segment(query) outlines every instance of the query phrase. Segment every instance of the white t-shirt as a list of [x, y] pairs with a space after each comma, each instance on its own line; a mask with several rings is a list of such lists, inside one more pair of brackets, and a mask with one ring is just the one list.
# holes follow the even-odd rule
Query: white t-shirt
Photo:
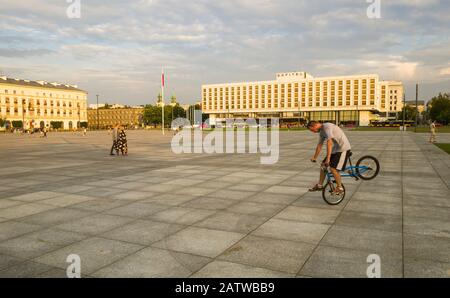
[[321, 144], [326, 141], [326, 140], [331, 139], [333, 140], [333, 144], [332, 153], [343, 152], [350, 150], [351, 150], [351, 146], [346, 136], [342, 130], [342, 129], [335, 125], [336, 124], [328, 123], [324, 123], [320, 131], [320, 135], [319, 144]]

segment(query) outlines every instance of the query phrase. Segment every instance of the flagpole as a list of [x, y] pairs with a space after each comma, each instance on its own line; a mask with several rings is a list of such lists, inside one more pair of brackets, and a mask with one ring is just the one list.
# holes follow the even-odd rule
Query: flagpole
[[162, 67], [162, 82], [161, 80], [162, 86], [161, 85], [162, 89], [161, 95], [163, 97], [161, 98], [162, 114], [162, 131], [163, 135], [165, 134], [164, 123], [164, 89], [165, 81], [164, 74], [164, 70]]

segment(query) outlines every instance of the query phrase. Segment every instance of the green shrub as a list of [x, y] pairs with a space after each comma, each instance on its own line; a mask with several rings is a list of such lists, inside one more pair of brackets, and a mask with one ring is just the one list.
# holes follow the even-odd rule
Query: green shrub
[[23, 122], [20, 120], [15, 120], [13, 121], [12, 122], [12, 127], [15, 128], [23, 128]]
[[52, 121], [51, 120], [50, 125], [53, 129], [61, 129], [63, 126], [63, 122], [61, 121]]
[[81, 128], [87, 128], [88, 126], [88, 122], [81, 122], [80, 125]]

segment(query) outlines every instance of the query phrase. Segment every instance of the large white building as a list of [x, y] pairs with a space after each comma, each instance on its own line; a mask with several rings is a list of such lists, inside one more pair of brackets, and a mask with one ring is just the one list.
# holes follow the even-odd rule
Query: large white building
[[14, 122], [22, 122], [26, 129], [31, 128], [50, 127], [52, 122], [62, 122], [62, 129], [70, 129], [79, 128], [82, 122], [87, 122], [87, 92], [80, 89], [75, 85], [71, 85], [56, 83], [51, 83], [44, 81], [34, 81], [8, 78], [4, 76], [0, 76], [0, 117], [11, 124]]
[[202, 112], [210, 115], [211, 123], [223, 121], [228, 118], [261, 118], [278, 117], [285, 120], [294, 119], [329, 121], [339, 123], [359, 122], [360, 125], [368, 125], [370, 121], [380, 118], [395, 118], [402, 109], [403, 105], [403, 86], [401, 82], [395, 81], [381, 81], [378, 75], [374, 74], [316, 78], [305, 72], [293, 72], [289, 73], [277, 73], [276, 80], [268, 81], [216, 84], [202, 85]]

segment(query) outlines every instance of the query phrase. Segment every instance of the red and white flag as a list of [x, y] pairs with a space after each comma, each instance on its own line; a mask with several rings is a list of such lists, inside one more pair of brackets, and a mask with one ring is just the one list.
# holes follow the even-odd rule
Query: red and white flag
[[162, 70], [162, 75], [161, 80], [162, 86], [164, 89], [165, 83], [164, 74], [164, 70]]

